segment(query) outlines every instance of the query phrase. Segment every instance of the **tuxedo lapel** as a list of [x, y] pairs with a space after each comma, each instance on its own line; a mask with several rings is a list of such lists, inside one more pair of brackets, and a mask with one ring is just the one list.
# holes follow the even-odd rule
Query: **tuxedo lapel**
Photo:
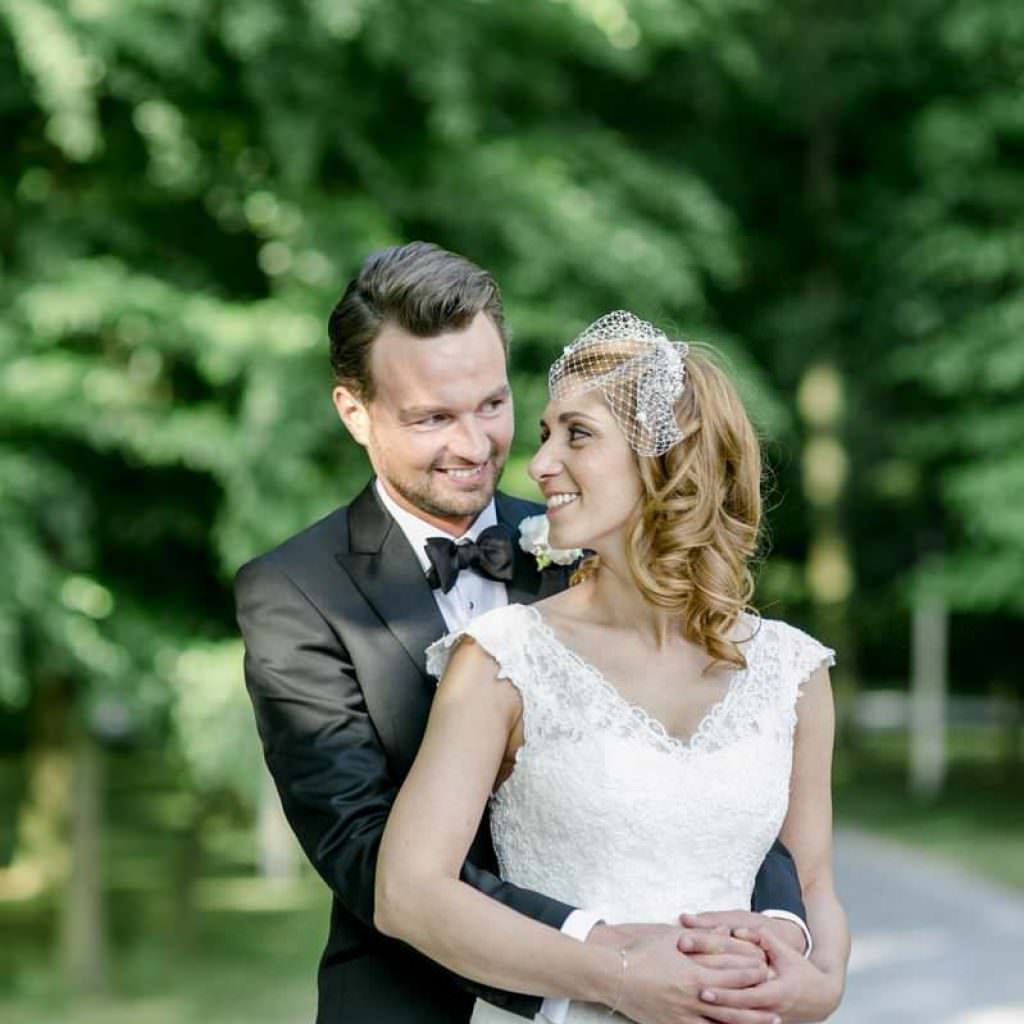
[[408, 654], [421, 673], [426, 674], [425, 649], [447, 630], [421, 566], [402, 531], [382, 506], [372, 481], [349, 506], [349, 550], [336, 553], [336, 557], [365, 598]]
[[535, 557], [522, 550], [519, 544], [519, 524], [524, 517], [524, 509], [529, 510], [527, 505], [499, 492], [495, 496], [495, 505], [498, 522], [511, 530], [514, 536], [514, 555], [513, 578], [506, 586], [509, 603], [529, 604], [564, 589], [566, 582], [564, 573], [555, 568], [540, 572]]

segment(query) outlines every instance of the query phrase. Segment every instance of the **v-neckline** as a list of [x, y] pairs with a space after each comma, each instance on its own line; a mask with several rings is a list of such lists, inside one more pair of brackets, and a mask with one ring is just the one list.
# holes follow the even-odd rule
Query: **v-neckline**
[[540, 631], [562, 651], [617, 704], [640, 723], [659, 740], [676, 750], [688, 753], [696, 748], [699, 738], [710, 730], [713, 723], [723, 717], [739, 689], [736, 683], [747, 675], [750, 665], [749, 655], [754, 641], [761, 631], [757, 630], [747, 642], [747, 669], [735, 669], [728, 677], [724, 694], [708, 707], [689, 736], [685, 740], [668, 731], [662, 721], [641, 705], [627, 699], [602, 671], [565, 643], [536, 607], [532, 604], [526, 606]]

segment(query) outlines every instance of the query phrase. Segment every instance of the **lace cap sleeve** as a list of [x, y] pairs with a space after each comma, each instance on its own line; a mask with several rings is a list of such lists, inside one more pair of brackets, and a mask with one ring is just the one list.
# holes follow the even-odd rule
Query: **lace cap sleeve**
[[793, 672], [794, 696], [797, 700], [802, 693], [803, 687], [815, 671], [823, 666], [831, 668], [836, 662], [835, 651], [800, 629], [790, 626], [788, 630], [790, 634], [790, 655]]
[[440, 680], [455, 649], [465, 636], [471, 637], [492, 657], [499, 667], [499, 677], [518, 683], [522, 678], [522, 623], [520, 614], [523, 609], [518, 604], [491, 610], [474, 620], [462, 629], [447, 634], [426, 649], [426, 667], [429, 674]]

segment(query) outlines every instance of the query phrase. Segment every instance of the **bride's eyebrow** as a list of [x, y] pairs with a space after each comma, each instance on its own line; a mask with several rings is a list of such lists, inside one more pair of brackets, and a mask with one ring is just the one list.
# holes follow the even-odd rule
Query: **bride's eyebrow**
[[[570, 410], [562, 413], [557, 417], [557, 423], [564, 424], [570, 420], [579, 419], [586, 420], [595, 425], [599, 422], [593, 417], [581, 412]], [[539, 421], [540, 429], [550, 429], [546, 419], [542, 417]]]

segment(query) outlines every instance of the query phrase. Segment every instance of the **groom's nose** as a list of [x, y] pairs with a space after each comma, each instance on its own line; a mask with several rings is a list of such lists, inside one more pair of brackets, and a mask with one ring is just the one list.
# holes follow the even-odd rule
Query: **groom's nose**
[[468, 462], [481, 463], [487, 460], [492, 449], [492, 443], [486, 431], [473, 415], [457, 421], [455, 432], [449, 441], [448, 448], [451, 454]]

